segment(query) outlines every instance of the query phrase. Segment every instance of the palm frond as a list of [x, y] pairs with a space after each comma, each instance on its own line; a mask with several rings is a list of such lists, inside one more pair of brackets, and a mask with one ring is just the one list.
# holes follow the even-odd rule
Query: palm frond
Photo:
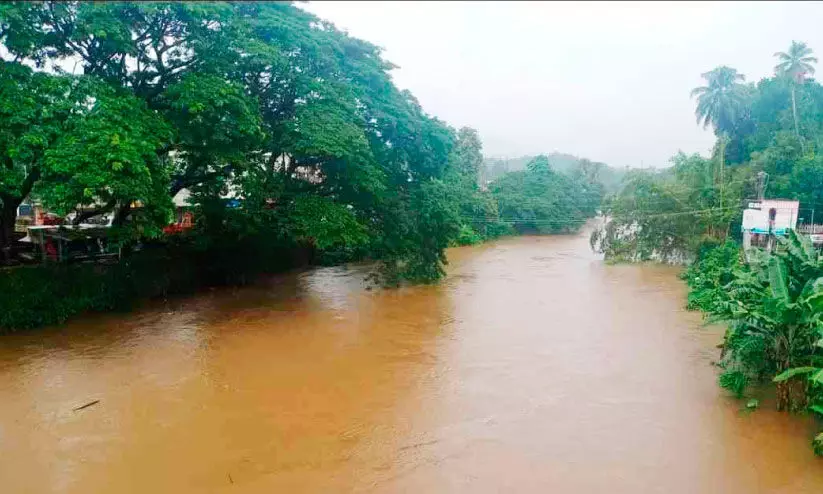
[[817, 57], [811, 56], [814, 51], [803, 42], [792, 41], [791, 45], [788, 52], [777, 52], [773, 55], [778, 58], [779, 62], [775, 67], [775, 72], [780, 75], [797, 78], [799, 81], [802, 76], [814, 74], [815, 68], [811, 65], [818, 62]]

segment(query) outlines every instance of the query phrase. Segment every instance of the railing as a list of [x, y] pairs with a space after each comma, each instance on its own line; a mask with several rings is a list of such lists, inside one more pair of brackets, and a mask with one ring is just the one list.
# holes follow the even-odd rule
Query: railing
[[823, 234], [823, 224], [801, 224], [797, 226], [797, 231], [801, 233], [810, 234]]

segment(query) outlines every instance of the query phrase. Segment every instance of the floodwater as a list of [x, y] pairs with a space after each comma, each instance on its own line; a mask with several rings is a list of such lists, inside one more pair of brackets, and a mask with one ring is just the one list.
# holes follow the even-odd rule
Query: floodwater
[[4, 493], [270, 493], [319, 492], [752, 493], [823, 493], [823, 462], [813, 456], [809, 442], [816, 428], [809, 418], [777, 414], [768, 405], [750, 414], [717, 387], [714, 367], [718, 329], [701, 327], [700, 315], [683, 311], [685, 291], [675, 269], [657, 266], [608, 266], [590, 252], [586, 235], [513, 238], [482, 246], [452, 250], [449, 278], [440, 285], [385, 291], [364, 289], [362, 268], [327, 268], [280, 276], [259, 287], [209, 292], [195, 297], [153, 304], [134, 314], [85, 317], [63, 327], [0, 338], [0, 490]]

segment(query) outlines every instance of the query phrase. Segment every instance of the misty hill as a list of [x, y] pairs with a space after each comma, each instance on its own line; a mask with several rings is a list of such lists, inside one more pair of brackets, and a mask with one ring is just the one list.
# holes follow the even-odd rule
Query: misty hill
[[[485, 180], [493, 181], [506, 173], [525, 170], [528, 162], [536, 156], [527, 155], [515, 158], [484, 158], [483, 169]], [[562, 173], [570, 173], [576, 169], [582, 158], [568, 154], [555, 152], [546, 155], [552, 168], [556, 171]], [[617, 190], [626, 170], [612, 167], [604, 163], [593, 162], [601, 166], [600, 179], [608, 192], [613, 192]]]

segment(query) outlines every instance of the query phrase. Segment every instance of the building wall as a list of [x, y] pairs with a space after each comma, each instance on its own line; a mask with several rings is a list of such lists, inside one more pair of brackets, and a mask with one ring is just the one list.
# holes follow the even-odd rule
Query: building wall
[[[761, 233], [768, 233], [772, 232], [778, 235], [785, 235], [787, 230], [792, 229], [796, 229], [798, 219], [799, 205], [799, 201], [773, 200], [764, 200], [757, 203], [752, 203], [750, 208], [744, 210], [742, 229], [744, 232]], [[770, 222], [770, 211], [774, 209], [774, 220]]]

